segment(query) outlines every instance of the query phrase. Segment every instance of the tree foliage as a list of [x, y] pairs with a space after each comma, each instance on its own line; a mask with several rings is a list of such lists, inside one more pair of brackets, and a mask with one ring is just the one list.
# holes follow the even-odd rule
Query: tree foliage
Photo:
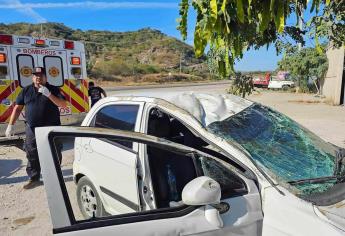
[[253, 80], [252, 76], [248, 75], [244, 75], [240, 73], [236, 73], [232, 84], [228, 92], [229, 93], [245, 98], [246, 95], [250, 95], [254, 89]]
[[[228, 52], [227, 48], [223, 47], [221, 48], [211, 48], [207, 53], [207, 63], [210, 74], [214, 79], [225, 79], [229, 77], [231, 73], [231, 71], [229, 68], [229, 62], [228, 57], [224, 56], [228, 54]], [[219, 67], [224, 67], [224, 69], [219, 71]]]
[[[236, 59], [242, 58], [244, 51], [252, 47], [256, 49], [262, 46], [276, 42], [280, 42], [281, 38], [288, 37], [296, 42], [300, 42], [304, 43], [303, 36], [306, 32], [302, 31], [295, 25], [287, 25], [286, 20], [291, 14], [295, 13], [298, 19], [302, 14], [302, 12], [307, 8], [308, 0], [192, 0], [181, 0], [180, 5], [180, 19], [178, 28], [185, 40], [187, 36], [187, 31], [188, 13], [189, 7], [193, 7], [196, 12], [196, 22], [194, 32], [194, 49], [197, 56], [202, 56], [208, 44], [212, 50], [214, 48], [218, 49], [225, 47], [229, 49], [229, 55], [224, 55], [229, 57], [230, 67], [232, 70]], [[328, 39], [338, 38], [337, 34], [329, 34], [338, 28], [344, 29], [344, 13], [343, 9], [344, 1], [317, 0], [312, 0], [312, 11], [319, 9], [321, 5], [325, 5], [325, 13], [332, 12], [330, 17], [323, 16], [317, 20], [313, 18], [309, 25], [315, 27], [316, 37], [324, 36]], [[331, 25], [329, 32], [320, 31], [324, 24]], [[221, 62], [218, 69], [223, 72], [224, 68]], [[333, 17], [337, 17], [337, 21], [332, 23]]]
[[[323, 53], [319, 53], [316, 48], [304, 48], [299, 52], [295, 46], [290, 52], [286, 54], [282, 60], [278, 62], [278, 68], [281, 70], [289, 71], [293, 77], [298, 79], [299, 85], [302, 91], [308, 91], [308, 79], [314, 76], [317, 77], [319, 81], [323, 79], [327, 71], [328, 67], [328, 61], [327, 56]], [[325, 50], [325, 45], [321, 46], [321, 50]]]
[[332, 42], [332, 46], [337, 47], [343, 46], [345, 39], [345, 0], [336, 0], [332, 1], [328, 0], [321, 13], [319, 13], [319, 9], [316, 9], [316, 16], [312, 17], [312, 18], [307, 24], [307, 30], [310, 36], [315, 39], [317, 49], [320, 53], [321, 48], [318, 42], [320, 38], [325, 38]]

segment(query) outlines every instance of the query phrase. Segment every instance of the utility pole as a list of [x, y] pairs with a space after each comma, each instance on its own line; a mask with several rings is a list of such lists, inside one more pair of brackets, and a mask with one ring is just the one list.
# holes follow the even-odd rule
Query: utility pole
[[180, 55], [180, 75], [182, 72], [182, 52]]
[[[298, 6], [296, 7], [298, 7], [301, 14], [299, 18], [298, 19], [298, 26], [301, 32], [303, 29], [303, 9], [302, 4], [298, 4]], [[301, 51], [302, 47], [302, 44], [300, 43], [298, 43], [298, 51]]]
[[[297, 7], [299, 8], [300, 16], [298, 18], [298, 26], [301, 32], [303, 29], [303, 9], [302, 4], [298, 4]], [[301, 83], [301, 75], [299, 75], [298, 78], [298, 88], [297, 92], [299, 90]], [[302, 44], [300, 41], [298, 44], [298, 52], [300, 52], [302, 48]]]

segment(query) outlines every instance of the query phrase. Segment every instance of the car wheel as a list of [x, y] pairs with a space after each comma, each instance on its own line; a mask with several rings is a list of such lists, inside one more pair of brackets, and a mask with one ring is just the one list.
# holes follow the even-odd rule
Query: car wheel
[[282, 88], [284, 91], [288, 90], [289, 88], [289, 86], [287, 85], [283, 85]]
[[77, 200], [79, 208], [81, 212], [85, 219], [87, 219], [95, 217], [100, 217], [105, 215], [105, 211], [101, 200], [96, 190], [96, 189], [89, 179], [85, 176], [78, 181], [77, 186]]

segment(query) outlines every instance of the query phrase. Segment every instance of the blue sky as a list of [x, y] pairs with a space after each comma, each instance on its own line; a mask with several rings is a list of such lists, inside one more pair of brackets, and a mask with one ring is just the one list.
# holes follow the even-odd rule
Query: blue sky
[[[45, 22], [60, 22], [74, 29], [88, 30], [131, 31], [147, 27], [159, 30], [168, 35], [181, 39], [180, 33], [176, 30], [178, 14], [178, 6], [179, 0], [119, 0], [115, 1], [105, 0], [92, 0], [88, 1], [74, 0], [0, 0], [0, 9], [2, 10], [0, 16], [0, 22], [5, 24], [20, 22], [36, 23]], [[276, 55], [274, 47], [270, 47], [267, 51], [265, 47], [257, 51], [253, 50], [246, 52], [243, 59], [236, 63], [235, 68], [242, 71], [265, 70], [275, 70], [277, 62], [281, 57]], [[193, 45], [193, 35], [194, 15], [193, 13], [189, 19], [189, 36], [186, 42]]]

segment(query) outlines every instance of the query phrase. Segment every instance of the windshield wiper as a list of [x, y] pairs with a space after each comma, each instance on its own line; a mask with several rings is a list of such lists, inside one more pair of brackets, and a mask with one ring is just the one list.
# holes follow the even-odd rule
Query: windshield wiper
[[292, 185], [296, 185], [308, 183], [312, 184], [313, 183], [320, 183], [327, 182], [332, 180], [336, 180], [338, 182], [337, 183], [345, 181], [345, 170], [344, 166], [345, 164], [345, 150], [344, 148], [340, 148], [336, 151], [335, 164], [333, 176], [320, 177], [316, 178], [312, 178], [297, 180], [287, 182]]
[[338, 180], [339, 177], [337, 176], [325, 176], [327, 177], [323, 177], [313, 178], [297, 180], [289, 181], [287, 182], [292, 185], [296, 185], [308, 183], [320, 183], [327, 182], [333, 180]]

